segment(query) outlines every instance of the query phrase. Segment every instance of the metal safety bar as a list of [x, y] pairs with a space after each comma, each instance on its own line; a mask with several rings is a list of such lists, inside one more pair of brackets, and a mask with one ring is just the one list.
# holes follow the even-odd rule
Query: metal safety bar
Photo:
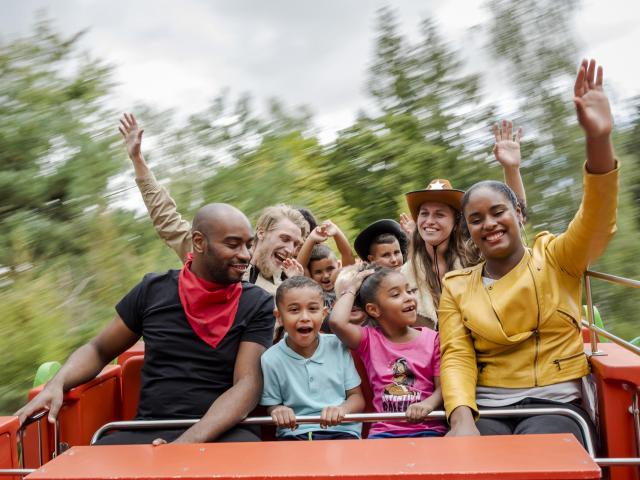
[[0, 469], [0, 477], [5, 476], [18, 476], [23, 477], [28, 475], [36, 471], [36, 469], [29, 469], [22, 468], [18, 469]]
[[[579, 425], [585, 441], [585, 447], [591, 457], [595, 457], [595, 449], [591, 431], [587, 422], [580, 414], [567, 408], [559, 407], [547, 407], [543, 408], [503, 408], [479, 411], [483, 417], [515, 417], [545, 415], [560, 415], [570, 417]], [[96, 431], [89, 444], [94, 445], [106, 432], [114, 430], [153, 429], [164, 428], [185, 428], [197, 423], [197, 419], [191, 420], [163, 420], [141, 421], [129, 421], [111, 422], [104, 425]], [[345, 415], [344, 422], [370, 422], [394, 420], [401, 421], [407, 421], [406, 413], [371, 413], [349, 414]], [[274, 425], [274, 420], [269, 416], [247, 418], [239, 423], [246, 425]], [[296, 416], [296, 422], [300, 424], [318, 423], [322, 420], [320, 415], [307, 415], [305, 416]], [[431, 419], [446, 419], [445, 411], [432, 411], [428, 416]]]
[[584, 276], [585, 293], [587, 302], [587, 322], [581, 323], [588, 328], [590, 332], [590, 339], [591, 355], [606, 355], [598, 350], [598, 335], [602, 335], [618, 345], [640, 356], [640, 348], [596, 326], [594, 320], [595, 315], [591, 289], [590, 277], [592, 277], [614, 284], [632, 288], [640, 288], [640, 281], [594, 271], [586, 270]]
[[[24, 432], [26, 427], [38, 421], [37, 433], [39, 466], [43, 465], [42, 438], [42, 433], [41, 420], [48, 414], [48, 410], [41, 410], [26, 418], [24, 422], [20, 426], [18, 430], [18, 437], [20, 445], [24, 446]], [[54, 449], [52, 453], [51, 459], [56, 457], [59, 453], [59, 423], [57, 417], [54, 423]], [[20, 467], [24, 468], [24, 448], [22, 448], [22, 453], [19, 458]], [[0, 470], [0, 476], [3, 476], [2, 472], [5, 470]]]

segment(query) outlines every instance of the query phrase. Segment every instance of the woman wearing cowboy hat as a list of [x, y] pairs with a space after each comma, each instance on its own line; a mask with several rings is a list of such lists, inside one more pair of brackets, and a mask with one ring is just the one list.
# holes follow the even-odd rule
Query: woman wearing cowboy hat
[[[447, 179], [435, 179], [429, 183], [426, 189], [409, 192], [406, 197], [411, 217], [416, 224], [409, 232], [411, 236], [411, 246], [408, 260], [401, 269], [409, 282], [417, 291], [419, 324], [435, 327], [437, 323], [437, 309], [441, 292], [441, 280], [447, 272], [477, 264], [480, 260], [477, 250], [462, 234], [460, 221], [461, 203], [464, 191], [453, 188]], [[520, 205], [524, 210], [525, 194], [520, 174], [520, 141], [523, 129], [518, 129], [514, 137], [512, 122], [503, 121], [501, 125], [496, 123], [493, 128], [496, 142], [493, 151], [496, 159], [502, 166], [506, 183], [516, 192]]]

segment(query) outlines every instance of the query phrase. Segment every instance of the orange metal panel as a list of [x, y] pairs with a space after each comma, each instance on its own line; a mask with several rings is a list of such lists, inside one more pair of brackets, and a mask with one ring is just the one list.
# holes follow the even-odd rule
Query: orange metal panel
[[[121, 365], [109, 365], [94, 379], [71, 390], [65, 394], [63, 406], [59, 412], [60, 441], [69, 445], [88, 445], [93, 434], [98, 428], [106, 423], [120, 419], [120, 399], [121, 395], [120, 380]], [[24, 455], [26, 468], [34, 468], [39, 466], [38, 458], [37, 435], [38, 423], [28, 426], [25, 432]], [[42, 429], [43, 461], [47, 461], [51, 457], [54, 447], [54, 438], [53, 425], [49, 423], [45, 417], [40, 423]], [[35, 397], [41, 391], [41, 386], [30, 390], [29, 399]]]
[[[604, 450], [607, 456], [614, 457], [636, 457], [635, 436], [633, 426], [633, 417], [630, 413], [629, 408], [632, 403], [633, 391], [640, 386], [640, 358], [634, 354], [613, 343], [602, 343], [597, 347], [608, 354], [604, 356], [595, 356], [591, 357], [592, 370], [596, 378], [598, 393], [599, 412], [601, 435]], [[610, 467], [610, 480], [640, 480], [640, 470], [636, 467]]]
[[601, 471], [572, 435], [531, 435], [533, 436], [440, 438], [293, 442], [233, 443], [219, 444], [166, 445], [154, 447], [148, 445], [128, 446], [75, 447], [32, 474], [27, 479], [137, 479], [179, 478], [183, 480], [206, 478], [256, 480], [285, 478], [289, 480], [301, 480], [311, 478], [315, 480], [327, 480], [364, 478], [409, 480], [427, 478], [454, 479], [600, 479]]
[[[16, 437], [19, 426], [19, 422], [17, 417], [13, 416], [11, 417], [0, 417], [0, 469], [14, 469], [19, 467], [18, 462], [17, 441]], [[5, 477], [11, 480], [18, 480], [18, 477]]]
[[127, 358], [122, 365], [121, 381], [122, 415], [122, 420], [130, 420], [134, 418], [136, 414], [139, 401], [141, 380], [141, 372], [144, 362], [144, 355], [134, 355]]
[[118, 364], [121, 365], [128, 359], [133, 356], [144, 355], [144, 342], [139, 341], [130, 348], [118, 356], [117, 361]]

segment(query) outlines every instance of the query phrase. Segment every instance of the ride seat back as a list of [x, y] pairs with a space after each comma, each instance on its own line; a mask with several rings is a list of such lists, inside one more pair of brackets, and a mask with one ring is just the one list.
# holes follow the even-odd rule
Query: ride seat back
[[134, 355], [125, 359], [122, 365], [121, 382], [122, 414], [122, 420], [131, 420], [135, 418], [137, 411], [140, 395], [141, 375], [141, 371], [144, 364], [144, 355]]
[[[364, 413], [374, 413], [375, 411], [373, 404], [373, 393], [364, 364], [357, 354], [352, 349], [351, 353], [356, 369], [361, 379], [361, 388], [365, 403]], [[371, 423], [363, 423], [362, 434], [362, 438], [367, 438]]]
[[[5, 469], [14, 469], [19, 468], [17, 444], [17, 433], [19, 426], [18, 417], [12, 416], [10, 417], [0, 417], [0, 468]], [[11, 479], [17, 479], [20, 477], [8, 477]]]
[[[121, 367], [117, 365], [109, 365], [94, 379], [71, 390], [65, 394], [63, 405], [58, 415], [59, 427], [59, 442], [67, 446], [88, 445], [94, 432], [103, 424], [121, 419], [121, 387], [120, 383]], [[25, 429], [24, 455], [25, 468], [39, 468], [38, 444], [37, 437], [38, 421]], [[40, 421], [41, 427], [42, 449], [43, 461], [48, 461], [51, 457], [54, 450], [54, 427], [45, 417]], [[41, 385], [29, 391], [29, 400], [35, 397], [45, 385]]]

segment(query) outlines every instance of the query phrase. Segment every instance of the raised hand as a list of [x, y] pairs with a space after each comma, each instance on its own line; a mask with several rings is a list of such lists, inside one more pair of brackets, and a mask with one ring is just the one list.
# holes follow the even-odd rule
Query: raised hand
[[399, 222], [402, 229], [410, 239], [416, 227], [415, 221], [405, 213], [400, 214]]
[[321, 225], [324, 229], [325, 234], [330, 237], [335, 237], [339, 232], [339, 230], [337, 226], [330, 220], [325, 220]]
[[309, 236], [315, 244], [324, 242], [328, 239], [329, 235], [327, 233], [326, 228], [327, 227], [323, 224], [317, 226], [314, 230], [312, 230]]
[[608, 99], [603, 89], [603, 71], [602, 66], [596, 66], [596, 61], [593, 59], [589, 60], [583, 59], [576, 78], [574, 89], [574, 102], [576, 106], [578, 120], [587, 137], [593, 139], [608, 137], [612, 130], [613, 126], [613, 120]]
[[514, 136], [513, 131], [513, 122], [504, 120], [500, 123], [495, 123], [493, 127], [493, 131], [495, 138], [495, 143], [493, 149], [493, 153], [496, 159], [504, 169], [511, 168], [519, 168], [521, 163], [520, 142], [523, 132], [523, 128], [518, 128]]
[[120, 125], [118, 129], [124, 139], [127, 146], [127, 150], [129, 157], [132, 161], [140, 161], [142, 157], [141, 154], [141, 143], [144, 130], [140, 129], [133, 114], [124, 113], [122, 118], [120, 120]]
[[283, 271], [287, 278], [291, 278], [297, 276], [304, 276], [304, 268], [296, 259], [292, 258], [286, 258], [282, 263], [282, 267]]
[[354, 291], [352, 292], [357, 292], [360, 287], [365, 279], [369, 276], [374, 273], [374, 269], [368, 269], [357, 273], [355, 277], [353, 279], [351, 283], [350, 290]]

